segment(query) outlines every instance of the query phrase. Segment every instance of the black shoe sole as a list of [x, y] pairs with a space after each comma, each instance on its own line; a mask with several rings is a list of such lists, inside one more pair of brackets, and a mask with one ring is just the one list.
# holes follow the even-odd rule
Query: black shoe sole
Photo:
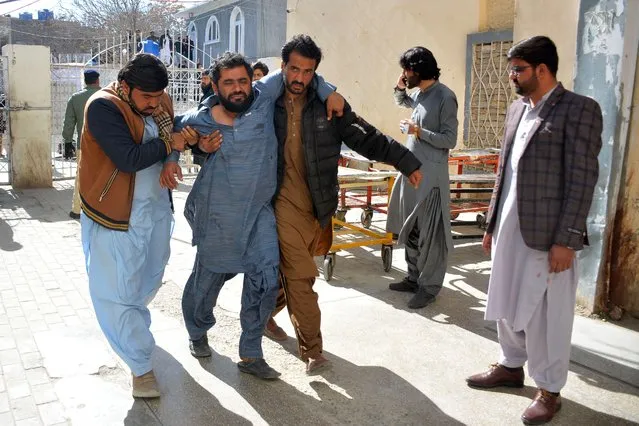
[[522, 388], [524, 387], [524, 383], [517, 383], [513, 382], [507, 383], [502, 383], [488, 386], [486, 385], [481, 385], [472, 383], [467, 381], [467, 385], [472, 388], [477, 389], [489, 389], [501, 387], [514, 388]]
[[207, 358], [212, 356], [212, 351], [209, 346], [209, 350], [205, 352], [200, 352], [196, 350], [192, 347], [189, 347], [190, 352], [193, 357], [198, 358]]
[[412, 293], [416, 293], [418, 289], [418, 288], [403, 287], [401, 288], [394, 288], [389, 285], [389, 289], [392, 291], [403, 292]]
[[268, 376], [260, 375], [256, 372], [240, 365], [238, 363], [238, 369], [243, 373], [252, 375], [260, 379], [265, 380], [276, 380], [280, 378], [281, 374], [281, 373], [276, 374], [278, 375]]
[[433, 297], [433, 298], [427, 300], [419, 304], [411, 305], [410, 301], [407, 305], [409, 309], [420, 309], [425, 307], [435, 302], [436, 298]]

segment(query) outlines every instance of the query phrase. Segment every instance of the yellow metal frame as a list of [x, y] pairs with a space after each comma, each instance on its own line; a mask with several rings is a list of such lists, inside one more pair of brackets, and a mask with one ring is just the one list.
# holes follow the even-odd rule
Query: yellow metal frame
[[[392, 233], [386, 233], [376, 232], [369, 229], [346, 222], [333, 217], [332, 219], [333, 233], [333, 243], [329, 249], [329, 253], [335, 253], [340, 250], [344, 250], [357, 247], [380, 245], [393, 245]], [[370, 180], [363, 182], [358, 182], [340, 183], [340, 189], [351, 188], [366, 188], [379, 185], [381, 180], [387, 180], [388, 196], [389, 199], [395, 179], [394, 175], [382, 178], [374, 178], [375, 180]], [[358, 233], [370, 238], [354, 241], [339, 243], [335, 243], [335, 236], [342, 235], [352, 235]], [[334, 231], [336, 225], [340, 226], [346, 230]]]

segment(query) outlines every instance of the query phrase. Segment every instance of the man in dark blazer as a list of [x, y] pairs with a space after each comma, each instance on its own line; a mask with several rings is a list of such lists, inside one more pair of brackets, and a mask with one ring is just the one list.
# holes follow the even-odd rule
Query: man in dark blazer
[[477, 388], [490, 388], [499, 386], [522, 387], [524, 380], [523, 364], [527, 361], [529, 374], [539, 388], [534, 400], [521, 416], [524, 424], [541, 424], [549, 421], [561, 407], [560, 391], [566, 383], [570, 356], [570, 344], [578, 279], [576, 253], [587, 244], [586, 222], [598, 176], [598, 155], [601, 148], [602, 114], [598, 102], [567, 90], [556, 80], [558, 58], [555, 44], [548, 37], [538, 36], [520, 42], [509, 51], [510, 77], [517, 93], [523, 96], [511, 105], [507, 114], [498, 175], [487, 217], [488, 228], [483, 240], [484, 251], [492, 253], [493, 265], [489, 286], [485, 319], [497, 321], [498, 335], [501, 350], [499, 361], [487, 371], [467, 378], [468, 385]]

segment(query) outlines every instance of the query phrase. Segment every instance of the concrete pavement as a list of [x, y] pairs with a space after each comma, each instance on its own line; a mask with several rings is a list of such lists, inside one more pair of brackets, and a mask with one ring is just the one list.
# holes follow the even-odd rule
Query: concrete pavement
[[[154, 362], [163, 397], [155, 401], [133, 400], [130, 395], [130, 374], [105, 342], [95, 320], [89, 298], [78, 223], [68, 218], [72, 189], [71, 182], [58, 182], [53, 189], [20, 191], [0, 186], [0, 367], [0, 425], [53, 424], [96, 425], [160, 425], [309, 424], [316, 425], [356, 424], [423, 425], [457, 424], [488, 425], [521, 424], [519, 417], [534, 394], [534, 384], [528, 378], [524, 390], [478, 391], [465, 387], [465, 376], [485, 369], [497, 357], [496, 335], [482, 319], [490, 264], [476, 243], [460, 243], [452, 256], [446, 285], [436, 303], [416, 312], [405, 307], [409, 295], [388, 292], [386, 284], [404, 276], [403, 250], [394, 250], [394, 269], [384, 274], [378, 246], [339, 253], [332, 282], [318, 280], [325, 349], [335, 367], [321, 376], [305, 376], [303, 363], [297, 358], [294, 338], [282, 345], [264, 339], [265, 356], [271, 365], [283, 373], [281, 381], [266, 383], [237, 371], [241, 275], [225, 285], [215, 312], [218, 322], [208, 336], [215, 353], [211, 360], [199, 361], [189, 355], [180, 306], [181, 291], [192, 266], [194, 250], [190, 245], [190, 231], [181, 213], [189, 186], [184, 184], [175, 195], [177, 214], [170, 261], [163, 286], [152, 305], [153, 329], [157, 344]], [[564, 405], [553, 424], [635, 424], [639, 422], [639, 388], [573, 363], [563, 398]], [[618, 325], [599, 323], [587, 330], [599, 336], [627, 331]], [[625, 373], [635, 371], [631, 350], [623, 353]], [[291, 336], [294, 332], [285, 312], [276, 319]], [[605, 343], [596, 350], [608, 352]], [[629, 340], [619, 346], [633, 347]]]

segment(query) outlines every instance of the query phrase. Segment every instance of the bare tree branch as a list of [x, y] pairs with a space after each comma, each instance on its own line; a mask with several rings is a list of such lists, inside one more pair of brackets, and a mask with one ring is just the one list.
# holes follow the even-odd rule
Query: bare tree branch
[[178, 29], [179, 23], [174, 14], [182, 8], [180, 4], [174, 1], [148, 0], [73, 0], [68, 8], [62, 8], [62, 13], [71, 19], [90, 27], [96, 28], [101, 34], [117, 34], [122, 35], [133, 34], [139, 30], [143, 35], [154, 30], [158, 35], [166, 30], [173, 30]]

